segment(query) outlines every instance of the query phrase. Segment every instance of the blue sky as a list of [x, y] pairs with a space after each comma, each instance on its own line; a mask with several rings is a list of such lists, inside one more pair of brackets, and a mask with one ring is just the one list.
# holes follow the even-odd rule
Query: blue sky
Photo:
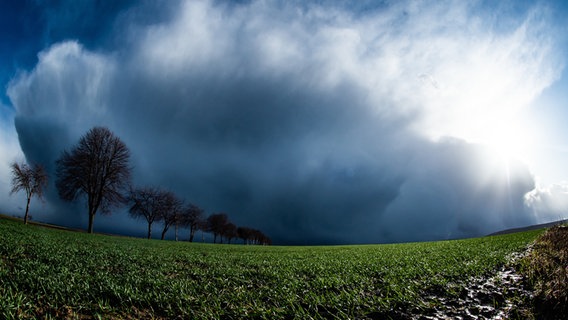
[[[10, 162], [25, 160], [44, 164], [53, 176], [53, 164], [63, 149], [71, 147], [91, 126], [105, 125], [121, 137], [133, 152], [134, 184], [162, 186], [211, 212], [227, 212], [236, 223], [260, 228], [278, 243], [305, 244], [391, 242], [469, 237], [564, 217], [568, 209], [568, 135], [566, 131], [568, 91], [566, 22], [568, 7], [563, 1], [365, 1], [353, 6], [350, 1], [275, 2], [253, 1], [29, 1], [4, 1], [0, 5], [0, 64], [2, 137], [0, 141], [0, 211], [20, 215], [21, 197], [8, 195]], [[32, 215], [41, 220], [75, 226], [85, 225], [84, 203], [61, 203], [52, 183], [45, 202], [32, 205]], [[141, 235], [145, 229], [120, 210], [111, 216], [96, 218], [95, 229]]]

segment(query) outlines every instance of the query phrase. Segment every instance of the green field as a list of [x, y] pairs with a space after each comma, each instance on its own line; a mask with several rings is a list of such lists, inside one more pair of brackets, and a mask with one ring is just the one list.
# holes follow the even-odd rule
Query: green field
[[87, 234], [27, 225], [0, 218], [0, 318], [55, 317], [171, 318], [178, 316], [185, 318], [350, 318], [357, 317], [382, 318], [397, 310], [413, 310], [418, 313], [431, 307], [425, 297], [433, 293], [445, 296], [457, 295], [463, 282], [470, 277], [488, 275], [507, 262], [507, 255], [521, 251], [539, 235], [540, 231], [454, 241], [384, 245], [301, 247], [219, 245], [139, 239]]

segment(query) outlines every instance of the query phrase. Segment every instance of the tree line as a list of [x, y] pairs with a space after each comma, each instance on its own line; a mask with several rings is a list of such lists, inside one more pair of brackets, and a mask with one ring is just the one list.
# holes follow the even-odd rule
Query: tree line
[[[152, 186], [132, 187], [131, 182], [130, 151], [124, 143], [106, 127], [94, 127], [86, 133], [70, 151], [64, 150], [56, 163], [56, 179], [55, 184], [60, 198], [66, 201], [73, 201], [79, 198], [86, 198], [89, 222], [87, 232], [93, 233], [94, 219], [97, 213], [110, 214], [112, 208], [127, 205], [130, 216], [136, 219], [143, 219], [148, 223], [147, 236], [149, 240], [152, 236], [152, 225], [157, 222], [162, 224], [161, 239], [165, 238], [167, 232], [173, 226], [175, 230], [175, 239], [178, 240], [178, 228], [189, 228], [189, 242], [193, 241], [198, 230], [213, 234], [213, 242], [230, 243], [234, 239], [242, 239], [244, 244], [255, 244], [266, 245], [271, 244], [271, 239], [258, 230], [242, 226], [238, 227], [230, 221], [226, 213], [215, 213], [206, 217], [203, 209], [192, 203], [187, 204], [171, 191]], [[35, 196], [41, 199], [48, 182], [48, 176], [43, 166], [15, 162], [11, 164], [12, 172], [12, 193], [25, 190], [27, 202], [24, 223], [27, 223], [30, 202], [31, 198]]]

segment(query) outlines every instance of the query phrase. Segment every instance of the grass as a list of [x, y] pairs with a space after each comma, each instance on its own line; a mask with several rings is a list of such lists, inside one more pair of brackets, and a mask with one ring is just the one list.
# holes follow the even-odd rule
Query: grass
[[525, 249], [541, 232], [535, 231], [498, 236], [454, 241], [381, 245], [309, 247], [271, 247], [205, 244], [125, 238], [72, 232], [27, 225], [0, 218], [0, 318], [171, 318], [175, 317], [190, 318], [385, 318], [401, 310], [413, 310], [418, 313], [431, 307], [423, 297], [433, 293], [446, 296], [457, 295], [463, 282], [470, 277], [488, 275], [507, 262], [508, 255]]
[[554, 226], [548, 230], [538, 238], [534, 247], [530, 254], [523, 261], [522, 268], [535, 292], [534, 307], [534, 312], [539, 319], [565, 319], [568, 314], [568, 226]]

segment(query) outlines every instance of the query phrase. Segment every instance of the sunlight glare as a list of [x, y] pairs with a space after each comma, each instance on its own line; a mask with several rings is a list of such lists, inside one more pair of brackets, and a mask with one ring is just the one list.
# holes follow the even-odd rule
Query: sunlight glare
[[[503, 59], [493, 58], [483, 63], [479, 62], [461, 66], [451, 65], [441, 69], [437, 76], [431, 76], [431, 81], [436, 81], [436, 86], [431, 88], [426, 99], [430, 113], [424, 131], [436, 140], [442, 137], [453, 137], [465, 140], [470, 143], [486, 146], [498, 160], [518, 160], [526, 163], [531, 156], [531, 151], [536, 127], [534, 121], [530, 121], [529, 115], [532, 101], [542, 92], [543, 87], [535, 83], [528, 83], [524, 81], [524, 70], [522, 65], [501, 61]], [[461, 70], [457, 73], [451, 70]]]
[[526, 161], [531, 143], [530, 135], [527, 134], [527, 129], [523, 130], [518, 124], [512, 120], [501, 120], [500, 123], [491, 124], [482, 130], [479, 130], [476, 134], [469, 137], [472, 142], [481, 144], [489, 148], [490, 152], [501, 160], [511, 160]]

